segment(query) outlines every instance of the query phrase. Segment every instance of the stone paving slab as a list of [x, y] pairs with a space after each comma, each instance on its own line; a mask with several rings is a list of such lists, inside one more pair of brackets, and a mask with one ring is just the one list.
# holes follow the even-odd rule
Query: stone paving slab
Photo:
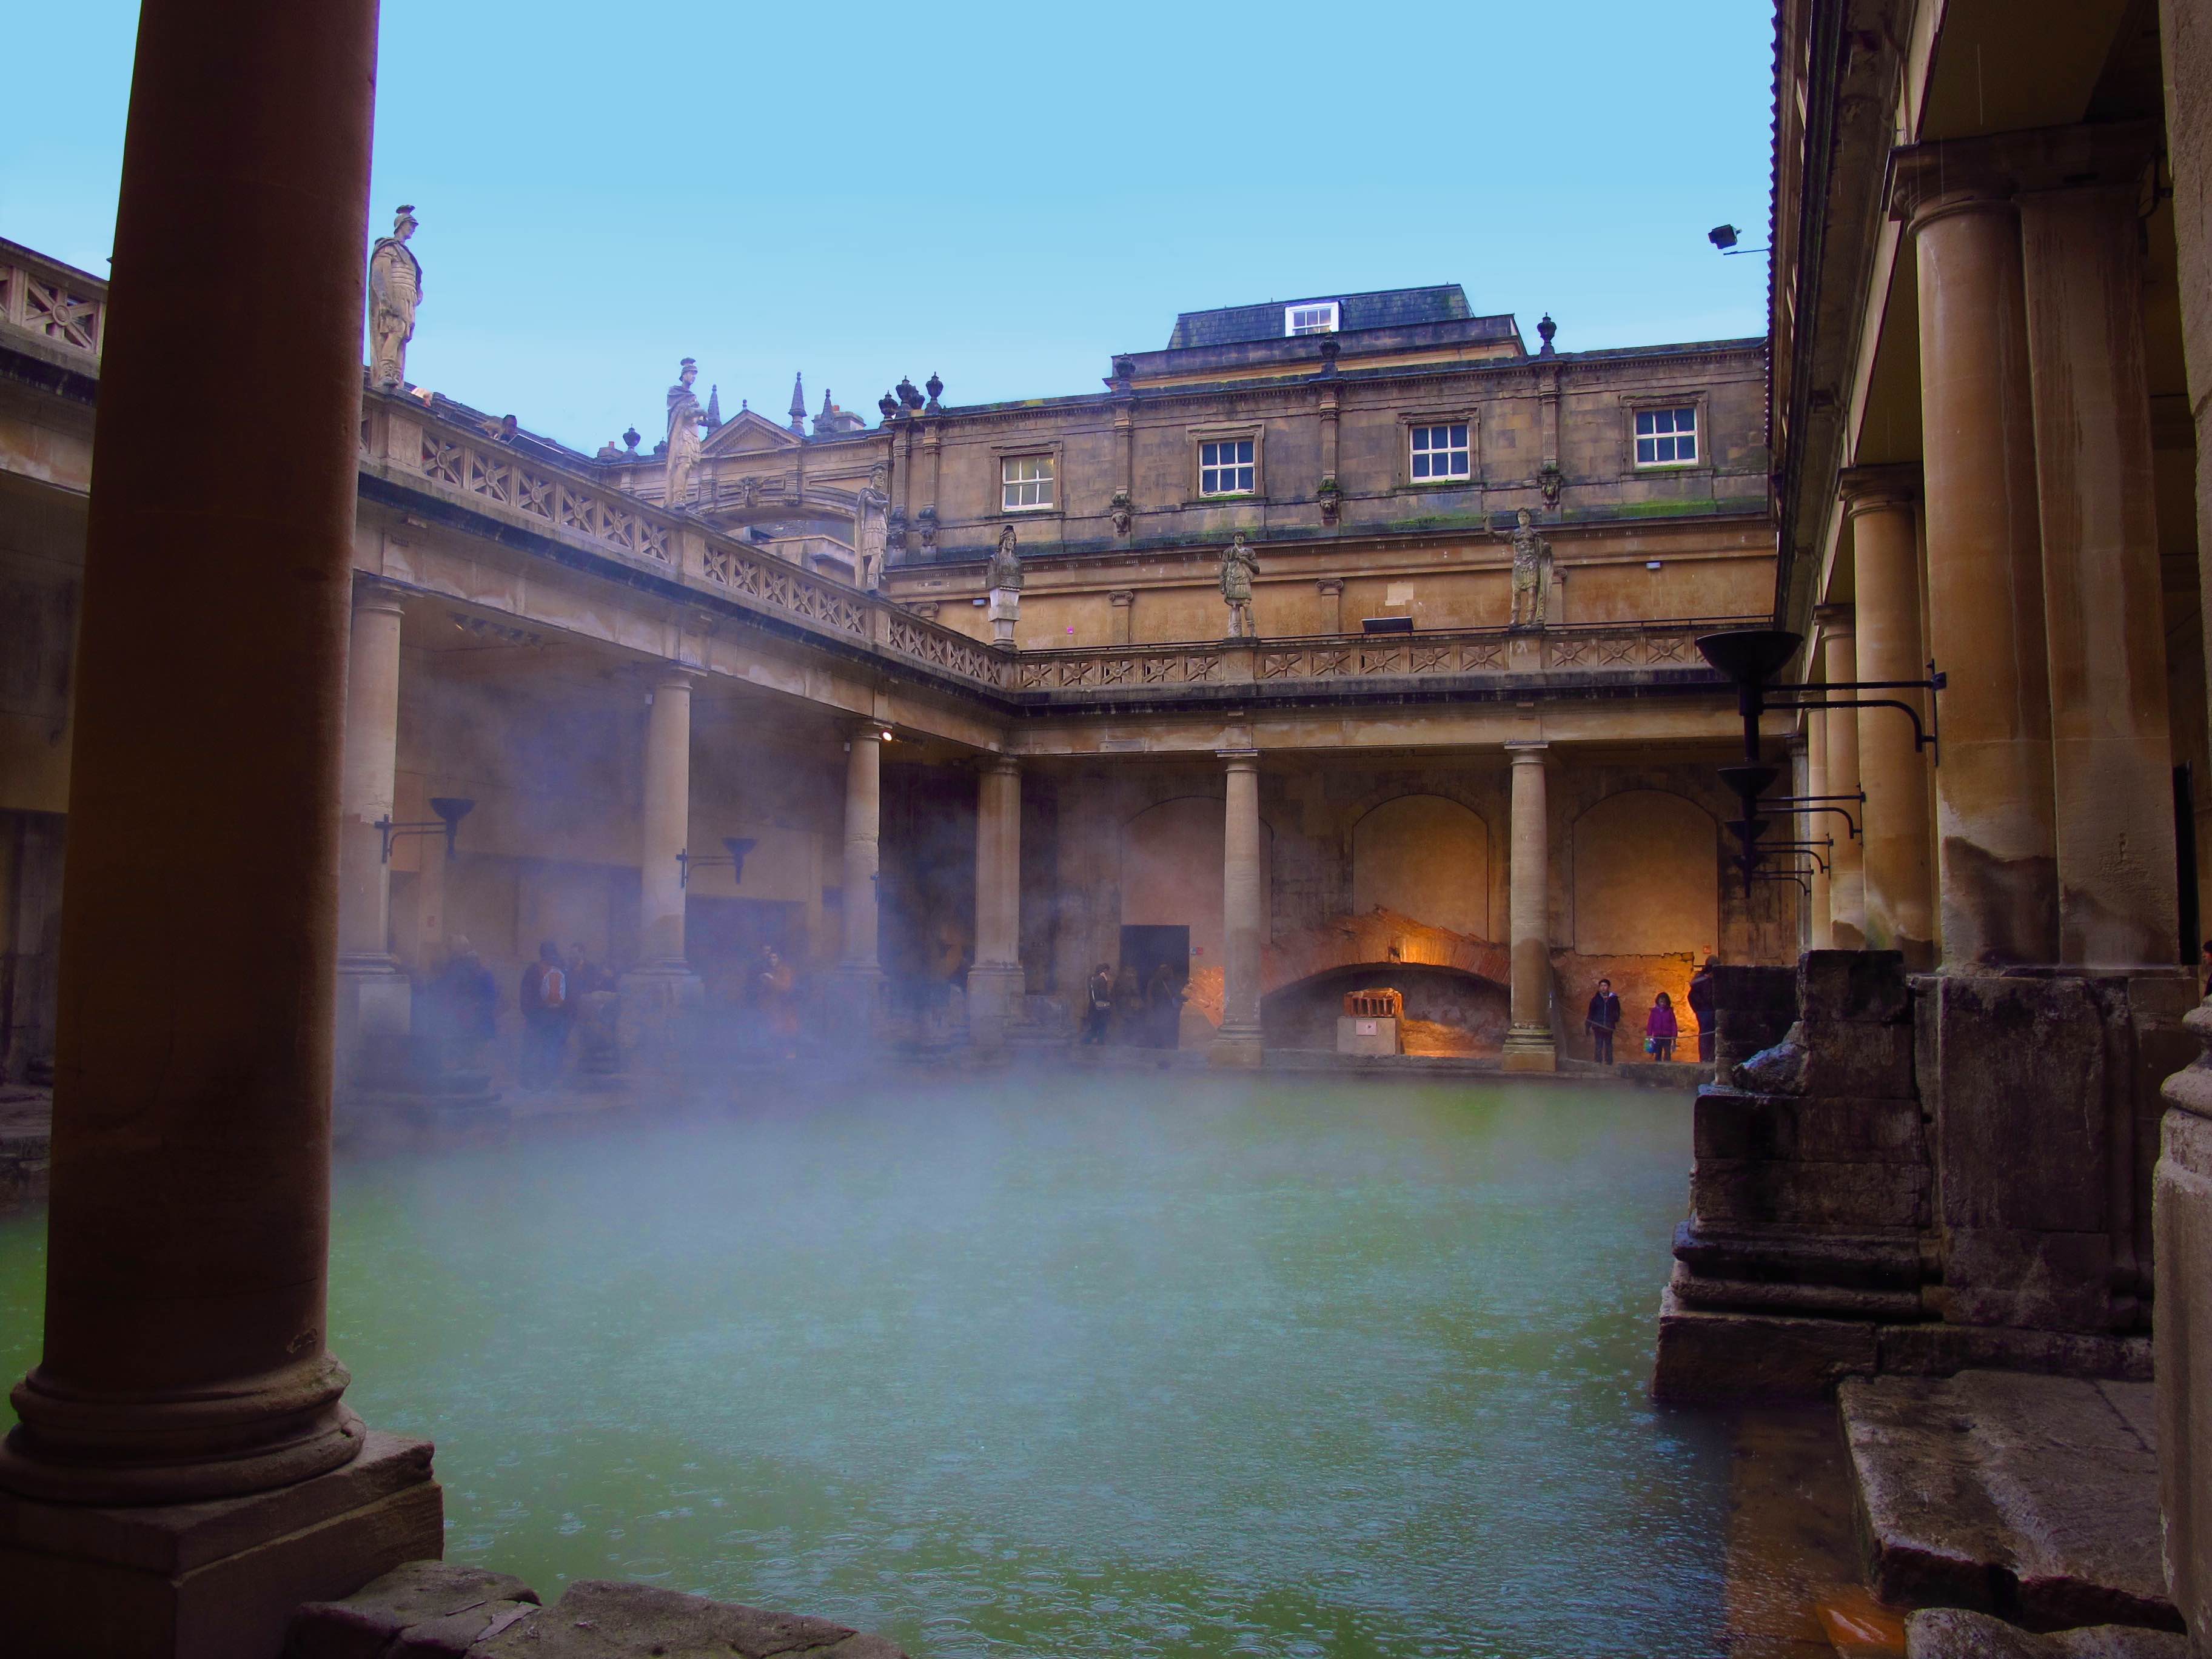
[[2187, 1659], [2188, 1638], [2179, 1633], [2128, 1626], [2103, 1625], [2047, 1634], [2033, 1634], [1984, 1613], [1948, 1608], [1916, 1612], [1906, 1623], [1905, 1659]]
[[2181, 1622], [2166, 1593], [2160, 1553], [2156, 1450], [2150, 1427], [2150, 1385], [1994, 1371], [1966, 1371], [1951, 1377], [1850, 1377], [1840, 1385], [1839, 1400], [1876, 1594], [1893, 1605], [1972, 1608], [2043, 1632], [2112, 1623], [2179, 1631]]

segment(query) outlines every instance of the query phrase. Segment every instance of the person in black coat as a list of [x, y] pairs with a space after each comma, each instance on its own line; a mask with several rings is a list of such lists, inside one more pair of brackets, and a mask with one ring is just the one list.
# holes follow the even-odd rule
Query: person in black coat
[[1586, 1026], [1592, 1036], [1594, 1058], [1599, 1064], [1613, 1064], [1613, 1046], [1614, 1033], [1622, 1016], [1621, 1000], [1613, 991], [1609, 978], [1601, 978], [1589, 1001], [1586, 1015]]
[[1714, 970], [1718, 964], [1716, 957], [1709, 956], [1688, 984], [1687, 1000], [1698, 1029], [1698, 1051], [1699, 1061], [1711, 1062], [1715, 1055], [1715, 1020]]

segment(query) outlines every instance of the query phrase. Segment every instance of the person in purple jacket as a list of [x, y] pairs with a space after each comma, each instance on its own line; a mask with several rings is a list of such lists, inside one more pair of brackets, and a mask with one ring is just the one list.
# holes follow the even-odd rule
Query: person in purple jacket
[[1646, 1022], [1647, 1050], [1656, 1061], [1671, 1061], [1674, 1044], [1679, 1034], [1678, 1022], [1668, 994], [1662, 990], [1657, 995]]

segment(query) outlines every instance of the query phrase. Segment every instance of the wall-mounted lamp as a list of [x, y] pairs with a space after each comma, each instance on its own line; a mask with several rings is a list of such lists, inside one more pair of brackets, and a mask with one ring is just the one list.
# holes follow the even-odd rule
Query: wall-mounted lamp
[[449, 860], [454, 857], [458, 824], [472, 809], [476, 801], [467, 798], [431, 798], [428, 803], [437, 817], [437, 820], [396, 823], [388, 815], [373, 824], [380, 835], [380, 862], [388, 864], [395, 839], [402, 836], [437, 833], [441, 828], [447, 842], [447, 856]]
[[728, 866], [732, 869], [733, 886], [741, 884], [743, 866], [746, 856], [757, 844], [757, 839], [726, 837], [721, 842], [727, 851], [726, 857], [708, 855], [694, 858], [683, 849], [675, 855], [679, 866], [679, 886], [688, 889], [689, 874], [696, 868]]

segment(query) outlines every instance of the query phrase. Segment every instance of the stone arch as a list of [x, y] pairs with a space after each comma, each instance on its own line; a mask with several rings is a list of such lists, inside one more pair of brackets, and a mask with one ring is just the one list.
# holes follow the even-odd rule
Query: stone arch
[[1572, 830], [1573, 949], [1587, 956], [1652, 956], [1708, 951], [1718, 945], [1720, 913], [1718, 823], [1702, 806], [1681, 795], [1656, 789], [1635, 789], [1606, 796], [1581, 814]]
[[1333, 1050], [1345, 993], [1383, 988], [1398, 990], [1404, 1000], [1407, 1024], [1402, 1035], [1407, 1054], [1472, 1055], [1499, 1052], [1510, 1020], [1510, 993], [1503, 979], [1449, 964], [1401, 961], [1344, 964], [1328, 968], [1273, 988], [1261, 998], [1264, 1042], [1270, 1048]]
[[1382, 802], [1356, 821], [1352, 836], [1352, 908], [1356, 915], [1383, 908], [1470, 938], [1494, 938], [1491, 915], [1492, 840], [1489, 826], [1481, 816], [1459, 801], [1434, 793], [1406, 793]]
[[[1224, 843], [1224, 804], [1221, 795], [1175, 797], [1148, 807], [1122, 823], [1119, 839], [1120, 925], [1184, 926], [1190, 929], [1194, 973], [1222, 963]], [[1262, 821], [1261, 840], [1261, 890], [1272, 915], [1272, 833]]]

